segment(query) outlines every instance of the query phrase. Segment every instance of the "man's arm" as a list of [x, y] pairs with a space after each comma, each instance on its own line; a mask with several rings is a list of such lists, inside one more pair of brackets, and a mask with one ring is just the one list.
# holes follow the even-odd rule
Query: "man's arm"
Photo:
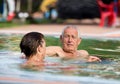
[[61, 47], [57, 46], [49, 46], [47, 47], [46, 48], [46, 56], [56, 56], [60, 57], [64, 56], [64, 53]]
[[85, 50], [78, 50], [79, 55], [77, 55], [83, 58], [88, 58], [89, 57], [89, 53]]
[[87, 62], [97, 62], [95, 61], [101, 62], [101, 59], [95, 56], [90, 56], [88, 52], [85, 50], [79, 50], [80, 56], [85, 57], [83, 58], [87, 58]]
[[100, 62], [103, 61], [99, 58], [95, 56], [89, 56], [88, 60], [86, 61], [91, 62]]

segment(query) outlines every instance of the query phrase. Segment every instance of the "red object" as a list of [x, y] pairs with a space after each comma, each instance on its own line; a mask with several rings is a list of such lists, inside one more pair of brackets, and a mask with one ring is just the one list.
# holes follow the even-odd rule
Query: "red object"
[[8, 13], [7, 20], [8, 21], [12, 21], [15, 16], [15, 14], [14, 13], [10, 13], [9, 15]]
[[103, 0], [97, 0], [98, 5], [100, 10], [100, 15], [101, 13], [100, 18], [100, 24], [99, 24], [102, 28], [105, 24], [105, 23], [106, 18], [108, 22], [107, 23], [108, 26], [112, 26], [114, 24], [116, 16], [114, 10], [114, 3], [112, 2], [109, 4], [105, 4], [101, 1]]
[[117, 6], [118, 8], [118, 15], [120, 18], [120, 0], [118, 0]]

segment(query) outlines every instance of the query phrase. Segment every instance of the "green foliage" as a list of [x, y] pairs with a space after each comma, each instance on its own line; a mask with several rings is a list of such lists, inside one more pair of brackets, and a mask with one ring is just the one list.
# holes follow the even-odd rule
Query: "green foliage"
[[21, 26], [23, 24], [12, 22], [0, 22], [0, 28], [8, 28], [17, 26]]

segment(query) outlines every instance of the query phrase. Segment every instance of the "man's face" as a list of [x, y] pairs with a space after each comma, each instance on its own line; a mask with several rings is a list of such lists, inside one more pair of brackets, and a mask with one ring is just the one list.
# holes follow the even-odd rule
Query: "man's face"
[[71, 28], [67, 28], [67, 30], [66, 28], [62, 37], [61, 35], [62, 46], [65, 52], [66, 51], [67, 52], [76, 51], [78, 46], [80, 42], [80, 38], [78, 37], [78, 33], [76, 29]]

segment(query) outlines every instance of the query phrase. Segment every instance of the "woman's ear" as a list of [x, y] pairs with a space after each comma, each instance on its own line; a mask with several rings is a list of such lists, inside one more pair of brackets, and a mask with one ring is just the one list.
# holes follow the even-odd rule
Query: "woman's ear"
[[42, 47], [39, 45], [37, 48], [37, 53], [41, 53], [42, 52], [41, 49]]

